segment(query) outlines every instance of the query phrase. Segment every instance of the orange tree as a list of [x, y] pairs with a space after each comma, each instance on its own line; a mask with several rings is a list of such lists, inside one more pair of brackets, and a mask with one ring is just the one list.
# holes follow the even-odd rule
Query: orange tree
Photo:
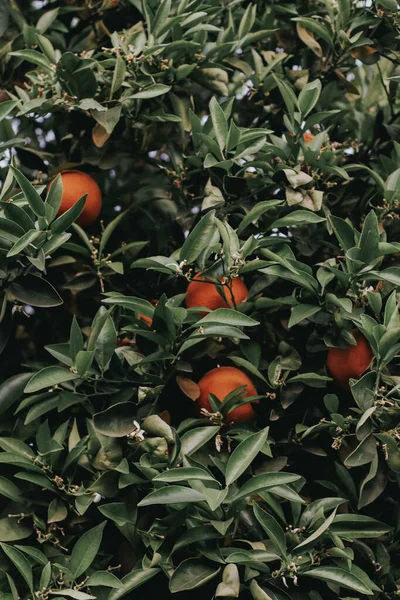
[[393, 600], [399, 593], [399, 356], [400, 350], [399, 283], [400, 120], [398, 90], [400, 56], [398, 7], [396, 0], [301, 2], [218, 0], [0, 0], [0, 449], [0, 595], [3, 600], [142, 600], [148, 597], [331, 600], [338, 598]]

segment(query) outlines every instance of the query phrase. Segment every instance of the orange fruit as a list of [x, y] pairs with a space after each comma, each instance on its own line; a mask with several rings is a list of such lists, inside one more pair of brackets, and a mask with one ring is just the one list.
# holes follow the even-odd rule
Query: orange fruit
[[309, 143], [313, 140], [315, 136], [311, 133], [306, 132], [304, 133], [303, 134], [303, 138], [304, 142]]
[[[213, 369], [205, 374], [198, 383], [200, 391], [200, 396], [196, 401], [196, 405], [200, 414], [202, 407], [211, 413], [212, 411], [208, 398], [210, 393], [216, 396], [222, 402], [229, 393], [242, 386], [246, 385], [244, 392], [244, 397], [254, 396], [257, 395], [257, 391], [253, 383], [245, 373], [237, 368], [227, 366]], [[245, 423], [255, 420], [255, 413], [251, 403], [247, 403], [235, 408], [226, 415], [225, 420], [228, 423]]]
[[349, 378], [358, 379], [368, 368], [373, 358], [373, 353], [369, 344], [365, 337], [360, 332], [356, 331], [353, 334], [357, 342], [357, 346], [351, 346], [345, 349], [335, 348], [330, 348], [328, 352], [327, 361], [327, 366], [330, 373], [335, 382], [343, 388], [350, 389]]
[[58, 211], [57, 216], [60, 216], [73, 206], [84, 194], [87, 194], [86, 202], [82, 212], [77, 221], [78, 225], [83, 226], [89, 226], [96, 220], [101, 210], [102, 204], [102, 196], [100, 188], [94, 179], [85, 173], [77, 170], [69, 170], [61, 173], [63, 191], [61, 204]]
[[217, 287], [214, 283], [207, 282], [207, 280], [198, 275], [189, 284], [186, 293], [186, 308], [201, 307], [205, 307], [211, 310], [222, 308], [229, 308], [234, 306], [234, 301], [237, 304], [246, 300], [248, 296], [248, 290], [243, 281], [239, 278], [232, 279], [231, 288], [224, 286], [223, 288], [227, 301], [219, 294]]

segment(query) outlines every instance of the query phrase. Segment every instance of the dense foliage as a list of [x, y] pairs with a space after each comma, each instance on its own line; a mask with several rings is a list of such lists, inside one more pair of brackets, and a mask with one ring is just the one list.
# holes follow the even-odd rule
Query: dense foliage
[[[269, 0], [0, 0], [0, 321], [0, 593], [2, 600], [111, 600], [156, 597], [274, 600], [393, 599], [400, 594], [399, 536], [400, 410], [399, 218], [400, 212], [400, 19], [396, 0], [287, 1]], [[231, 424], [226, 415], [243, 401], [240, 388], [221, 403], [212, 394], [206, 416], [195, 409], [202, 376], [219, 365], [239, 368], [253, 380], [258, 396], [250, 396], [256, 421]], [[84, 229], [75, 223], [85, 204], [86, 196], [58, 217], [63, 188], [60, 172], [75, 168], [91, 175], [102, 189], [103, 207], [99, 220]], [[240, 275], [249, 290], [247, 301], [210, 311], [186, 306], [186, 286], [201, 272], [225, 299]], [[352, 371], [361, 339], [370, 367]]]

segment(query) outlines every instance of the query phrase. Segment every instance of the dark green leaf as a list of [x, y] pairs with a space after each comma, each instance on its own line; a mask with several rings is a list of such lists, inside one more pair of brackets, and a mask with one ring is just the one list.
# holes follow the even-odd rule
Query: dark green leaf
[[175, 593], [194, 589], [205, 584], [216, 576], [220, 571], [221, 567], [209, 563], [202, 559], [190, 558], [181, 563], [174, 572], [170, 580], [169, 586], [171, 593]]
[[9, 291], [15, 299], [25, 304], [39, 307], [48, 308], [61, 305], [63, 301], [52, 285], [44, 279], [35, 275], [25, 275], [25, 276], [14, 281], [9, 287]]
[[73, 549], [68, 567], [75, 577], [76, 578], [86, 572], [96, 557], [103, 537], [103, 532], [106, 522], [103, 522], [80, 536]]
[[10, 168], [28, 203], [33, 212], [39, 217], [45, 217], [45, 205], [41, 198], [35, 189], [25, 176], [21, 172], [14, 168], [15, 167], [10, 166]]
[[138, 503], [138, 506], [147, 506], [159, 504], [170, 504], [187, 503], [200, 502], [206, 500], [203, 494], [193, 489], [187, 487], [176, 485], [172, 485], [158, 489], [151, 493]]
[[235, 448], [228, 461], [225, 473], [226, 485], [229, 485], [235, 481], [249, 466], [257, 455], [263, 448], [268, 436], [269, 427], [268, 427], [249, 436]]

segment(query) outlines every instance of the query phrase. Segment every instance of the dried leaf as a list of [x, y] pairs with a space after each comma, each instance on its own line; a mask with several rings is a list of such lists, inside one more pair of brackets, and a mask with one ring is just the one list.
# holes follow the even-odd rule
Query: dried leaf
[[177, 376], [176, 379], [178, 385], [183, 393], [188, 397], [194, 401], [200, 396], [200, 390], [198, 385], [193, 381], [191, 379], [180, 376]]

